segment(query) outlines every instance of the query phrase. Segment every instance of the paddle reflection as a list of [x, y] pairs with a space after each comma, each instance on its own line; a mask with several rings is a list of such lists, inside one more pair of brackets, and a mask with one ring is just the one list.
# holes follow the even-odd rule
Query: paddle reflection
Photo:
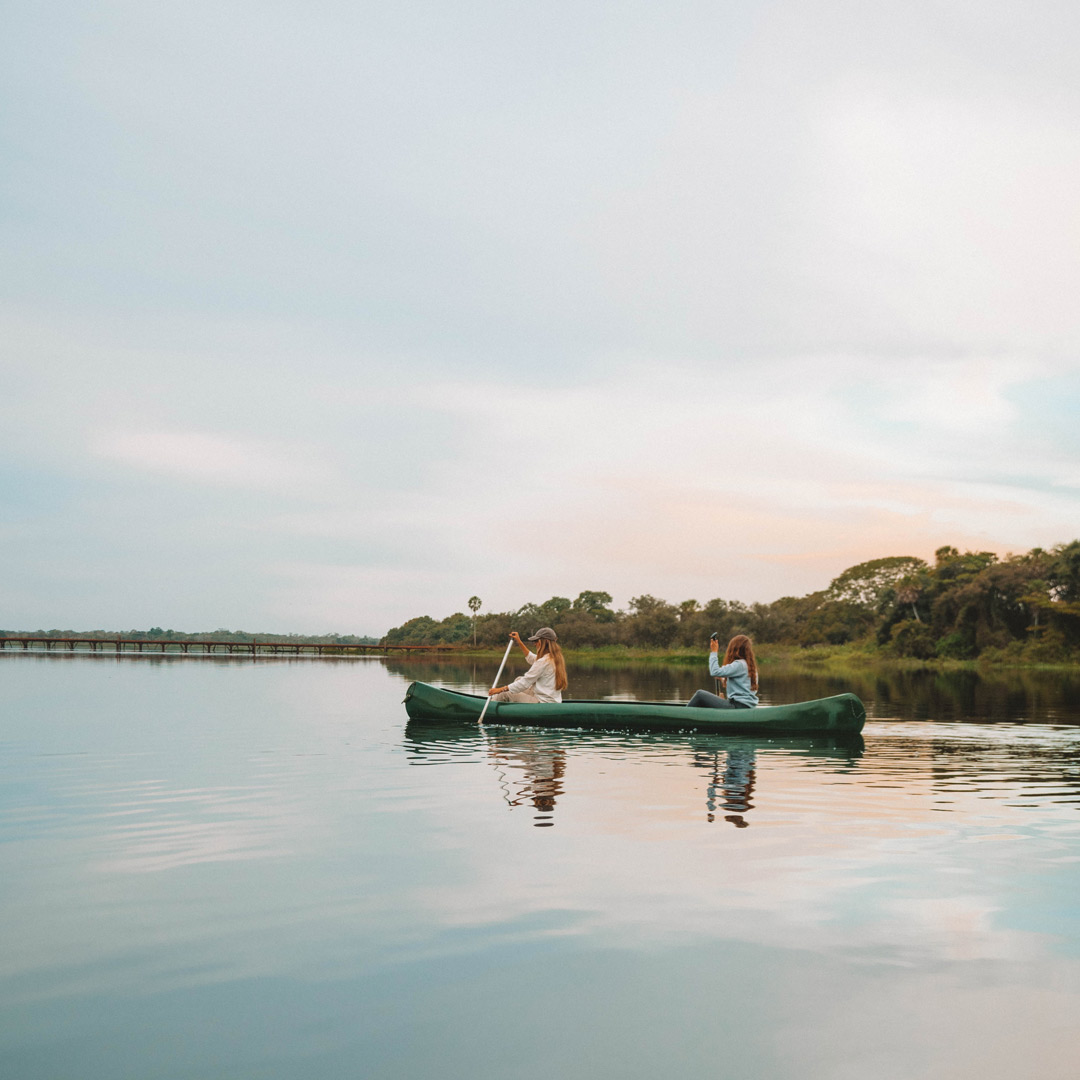
[[[830, 758], [853, 766], [865, 748], [861, 735], [842, 739], [822, 737], [758, 738], [746, 736], [595, 733], [540, 729], [519, 729], [410, 720], [405, 728], [405, 748], [410, 764], [421, 765], [487, 762], [491, 766], [494, 782], [508, 808], [529, 807], [534, 811], [533, 820], [537, 827], [552, 827], [556, 807], [568, 797], [567, 782], [569, 760], [576, 755], [585, 766], [601, 757], [607, 761], [632, 758], [661, 759], [665, 766], [685, 764], [694, 778], [705, 774], [705, 820], [710, 823], [725, 822], [741, 829], [749, 826], [748, 814], [754, 809], [759, 752], [772, 752], [789, 757]], [[700, 779], [692, 781], [692, 787], [700, 792]]]

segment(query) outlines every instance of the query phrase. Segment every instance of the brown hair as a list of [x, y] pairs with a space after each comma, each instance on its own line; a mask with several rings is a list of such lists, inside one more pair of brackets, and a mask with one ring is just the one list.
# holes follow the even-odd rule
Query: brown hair
[[752, 689], [755, 693], [758, 689], [758, 675], [756, 662], [752, 645], [750, 638], [745, 635], [736, 635], [728, 643], [724, 659], [724, 666], [738, 659], [746, 661]]
[[556, 690], [561, 692], [567, 689], [568, 685], [565, 663], [560, 647], [557, 643], [542, 637], [537, 643], [536, 650], [537, 659], [550, 655], [554, 664], [556, 680]]

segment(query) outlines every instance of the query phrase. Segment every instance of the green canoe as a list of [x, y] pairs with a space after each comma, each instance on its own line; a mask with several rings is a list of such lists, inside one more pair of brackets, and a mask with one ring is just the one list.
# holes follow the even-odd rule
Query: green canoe
[[[855, 734], [861, 731], [865, 721], [865, 708], [857, 696], [847, 693], [807, 702], [742, 709], [691, 708], [673, 702], [568, 700], [560, 704], [534, 704], [490, 703], [484, 724], [605, 729], [630, 729], [710, 732]], [[412, 720], [477, 722], [486, 697], [436, 687], [422, 682], [412, 682], [403, 701]]]

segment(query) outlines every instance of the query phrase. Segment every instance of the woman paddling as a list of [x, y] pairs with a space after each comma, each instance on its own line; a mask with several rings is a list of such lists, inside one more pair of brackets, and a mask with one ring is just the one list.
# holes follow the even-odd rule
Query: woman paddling
[[745, 635], [736, 635], [728, 643], [722, 667], [719, 662], [719, 645], [715, 634], [710, 642], [709, 670], [712, 677], [723, 680], [727, 698], [703, 690], [697, 690], [687, 705], [695, 707], [730, 709], [735, 708], [754, 708], [758, 703], [758, 686], [757, 667], [751, 640]]
[[499, 702], [522, 703], [562, 703], [561, 692], [567, 688], [567, 680], [565, 664], [555, 633], [550, 627], [543, 627], [526, 640], [537, 643], [536, 652], [532, 652], [522, 641], [517, 631], [511, 632], [510, 637], [522, 649], [531, 665], [527, 672], [505, 687], [493, 687], [488, 693], [492, 700]]

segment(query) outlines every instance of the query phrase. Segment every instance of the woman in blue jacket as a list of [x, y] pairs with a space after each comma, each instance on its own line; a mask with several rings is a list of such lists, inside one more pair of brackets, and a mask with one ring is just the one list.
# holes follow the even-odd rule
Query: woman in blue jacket
[[756, 662], [751, 641], [746, 635], [737, 635], [728, 642], [722, 667], [719, 662], [719, 646], [717, 638], [713, 637], [710, 643], [709, 670], [713, 677], [721, 680], [727, 697], [719, 696], [704, 690], [698, 690], [688, 702], [689, 706], [730, 709], [735, 708], [752, 708], [758, 705], [758, 678]]

